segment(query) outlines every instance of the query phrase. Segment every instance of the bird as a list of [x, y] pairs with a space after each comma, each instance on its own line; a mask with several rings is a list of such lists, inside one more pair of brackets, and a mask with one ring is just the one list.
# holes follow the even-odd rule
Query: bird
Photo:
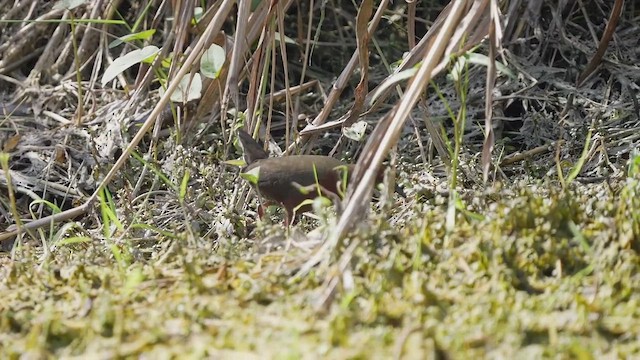
[[[349, 176], [353, 171], [356, 164], [348, 164], [332, 157], [320, 155], [294, 155], [270, 158], [268, 153], [247, 132], [238, 129], [238, 138], [244, 153], [244, 158], [247, 165], [242, 169], [242, 173], [248, 173], [257, 172], [257, 178], [253, 186], [264, 200], [283, 206], [286, 212], [285, 226], [295, 223], [296, 207], [306, 200], [313, 200], [320, 192], [324, 195], [338, 195], [343, 187], [342, 181], [345, 177], [343, 172], [345, 168]], [[298, 209], [297, 213], [307, 212], [311, 210], [311, 204], [305, 204]], [[308, 188], [316, 186], [313, 191], [301, 192], [300, 187]], [[261, 218], [264, 211], [261, 204], [258, 210], [258, 214]], [[380, 172], [379, 183], [383, 179], [384, 169]]]

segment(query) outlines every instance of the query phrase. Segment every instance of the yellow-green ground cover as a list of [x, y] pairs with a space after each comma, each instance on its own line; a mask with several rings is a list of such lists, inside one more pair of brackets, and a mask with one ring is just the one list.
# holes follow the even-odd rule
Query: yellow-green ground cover
[[[295, 246], [262, 250], [256, 237], [283, 235], [279, 227], [259, 226], [249, 239], [219, 240], [216, 246], [202, 239], [180, 238], [151, 245], [128, 238], [58, 246], [44, 261], [41, 247], [27, 242], [12, 255], [3, 253], [0, 279], [0, 358], [82, 357], [210, 358], [417, 358], [631, 358], [640, 356], [640, 243], [640, 184], [633, 176], [614, 184], [573, 185], [566, 191], [548, 191], [556, 187], [552, 182], [529, 184], [523, 182], [494, 192], [463, 196], [464, 212], [459, 209], [454, 228], [445, 228], [446, 199], [439, 196], [428, 199], [413, 198], [402, 226], [393, 226], [377, 214], [353, 239], [361, 239], [349, 267], [321, 266], [296, 279]], [[326, 279], [342, 279], [334, 293], [327, 295]], [[115, 261], [113, 245], [124, 255]]]

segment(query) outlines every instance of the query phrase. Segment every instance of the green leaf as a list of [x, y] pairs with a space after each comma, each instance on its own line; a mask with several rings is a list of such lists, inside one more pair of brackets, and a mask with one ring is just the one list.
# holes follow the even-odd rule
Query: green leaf
[[62, 0], [58, 2], [53, 6], [53, 10], [71, 10], [88, 2], [87, 0]]
[[[180, 81], [180, 83], [176, 89], [171, 95], [171, 101], [178, 103], [186, 103], [192, 100], [200, 99], [202, 91], [202, 82], [201, 77], [199, 73], [193, 74], [186, 74]], [[160, 95], [164, 94], [164, 90], [159, 91]]]
[[310, 199], [306, 199], [303, 201], [294, 208], [294, 213], [298, 215], [298, 211], [303, 207], [307, 205], [311, 205], [315, 210], [314, 205], [314, 200]]
[[364, 121], [358, 121], [351, 126], [346, 128], [342, 129], [343, 133], [346, 137], [358, 142], [362, 141], [363, 138], [365, 134], [365, 132], [367, 128], [367, 123]]
[[125, 55], [114, 60], [114, 62], [106, 69], [101, 81], [103, 87], [104, 86], [118, 75], [132, 66], [141, 62], [149, 61], [149, 59], [153, 60], [160, 50], [157, 46], [148, 46], [142, 49], [135, 50]]
[[[468, 53], [459, 57], [454, 65], [450, 74], [456, 82], [461, 76], [461, 72], [465, 70], [465, 65], [467, 62], [472, 64], [488, 66], [491, 61], [487, 55], [476, 53]], [[495, 61], [496, 69], [499, 72], [506, 75], [512, 79], [517, 79], [516, 77], [505, 65], [498, 61]]]
[[187, 187], [189, 182], [190, 176], [190, 172], [187, 168], [182, 179], [181, 185], [180, 188], [179, 197], [180, 201], [184, 201], [186, 195]]
[[240, 173], [240, 176], [244, 179], [248, 181], [252, 184], [257, 185], [259, 180], [259, 176], [260, 168], [259, 166], [256, 166], [249, 171], [245, 173]]
[[196, 24], [199, 23], [204, 14], [204, 11], [202, 7], [195, 7], [194, 9], [194, 13], [193, 17], [195, 21]]
[[585, 143], [583, 147], [583, 150], [579, 159], [577, 163], [571, 170], [566, 180], [567, 183], [571, 183], [577, 178], [581, 171], [587, 159], [590, 149], [590, 145], [592, 138], [592, 128], [589, 128]]
[[174, 59], [174, 54], [172, 51], [167, 57], [163, 58], [161, 62], [161, 66], [166, 69], [169, 69]]
[[247, 165], [244, 159], [242, 158], [238, 158], [240, 159], [235, 159], [223, 161], [223, 163], [227, 165], [239, 167], [243, 167]]
[[[333, 205], [332, 200], [324, 196], [319, 196], [315, 198], [314, 198], [312, 202], [312, 209], [313, 207], [315, 213], [320, 213], [322, 209], [329, 207]], [[309, 201], [311, 200], [305, 200], [305, 202]]]
[[216, 44], [212, 44], [203, 54], [201, 58], [200, 64], [200, 68], [203, 76], [213, 79], [217, 79], [219, 76], [225, 62], [226, 58], [225, 50], [220, 46]]
[[155, 34], [156, 30], [154, 29], [144, 31], [140, 32], [126, 35], [118, 38], [110, 43], [108, 46], [109, 48], [113, 48], [123, 43], [127, 42], [131, 42], [137, 40], [146, 40], [150, 39]]
[[77, 237], [71, 237], [57, 241], [55, 244], [56, 247], [61, 247], [66, 245], [80, 243], [90, 242], [93, 240], [89, 237], [82, 237], [75, 236]]
[[43, 204], [50, 208], [51, 209], [53, 214], [61, 212], [61, 209], [55, 204], [49, 201], [43, 199], [39, 199], [32, 202], [31, 203], [31, 207], [34, 208], [36, 204], [37, 205]]

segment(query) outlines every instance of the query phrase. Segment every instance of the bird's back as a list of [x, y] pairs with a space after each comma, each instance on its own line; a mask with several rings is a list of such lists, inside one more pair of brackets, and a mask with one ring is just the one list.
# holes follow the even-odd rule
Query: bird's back
[[263, 196], [281, 203], [295, 206], [304, 200], [315, 197], [315, 194], [302, 194], [293, 184], [294, 182], [302, 186], [308, 186], [316, 184], [316, 177], [319, 184], [329, 191], [337, 194], [337, 183], [341, 178], [341, 172], [337, 168], [346, 164], [334, 158], [316, 155], [294, 155], [285, 157], [261, 159], [247, 166], [243, 172], [247, 172], [259, 166], [258, 177], [258, 189]]

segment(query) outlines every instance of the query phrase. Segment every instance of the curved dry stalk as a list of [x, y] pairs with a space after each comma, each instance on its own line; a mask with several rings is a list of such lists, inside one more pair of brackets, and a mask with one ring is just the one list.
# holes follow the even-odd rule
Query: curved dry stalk
[[[362, 218], [365, 208], [368, 203], [367, 198], [371, 193], [377, 172], [387, 154], [397, 141], [401, 130], [410, 113], [429, 82], [442, 59], [446, 59], [456, 50], [452, 45], [457, 43], [463, 39], [460, 29], [474, 28], [478, 21], [484, 17], [486, 5], [489, 0], [466, 1], [452, 2], [450, 10], [427, 52], [417, 73], [412, 80], [404, 96], [386, 117], [387, 121], [381, 121], [368, 141], [368, 151], [364, 151], [359, 161], [354, 174], [354, 182], [355, 188], [351, 188], [347, 196], [347, 205], [334, 234], [334, 242], [343, 237], [352, 226]], [[475, 34], [471, 37], [481, 40], [487, 35], [482, 27], [476, 30], [484, 35]]]
[[467, 37], [479, 42], [487, 35], [487, 29], [483, 24], [488, 24], [486, 11], [489, 0], [467, 0], [465, 1], [453, 1], [439, 16], [436, 23], [440, 20], [442, 26], [437, 30], [424, 55], [419, 69], [411, 81], [403, 97], [375, 128], [366, 145], [356, 167], [347, 195], [345, 209], [335, 229], [328, 240], [301, 269], [297, 276], [302, 276], [327, 256], [327, 251], [331, 251], [337, 248], [339, 243], [356, 224], [362, 221], [368, 205], [376, 176], [383, 161], [392, 147], [397, 143], [402, 127], [434, 74], [443, 69], [449, 57], [458, 50], [458, 45]]
[[[301, 137], [296, 144], [292, 144], [287, 151], [292, 151], [294, 146], [298, 146], [306, 142], [313, 134], [339, 126], [341, 126], [344, 121], [350, 117], [349, 112], [339, 119], [327, 123], [326, 121], [334, 107], [338, 101], [342, 92], [346, 87], [350, 78], [355, 70], [360, 54], [358, 50], [356, 50], [342, 72], [335, 82], [322, 110], [316, 117], [311, 124], [306, 126], [300, 133]], [[369, 38], [377, 28], [382, 17], [389, 4], [389, 0], [383, 0], [378, 7], [367, 28]]]
[[487, 183], [491, 162], [491, 155], [495, 141], [495, 136], [492, 123], [493, 113], [493, 94], [497, 75], [495, 61], [497, 50], [501, 40], [502, 32], [499, 21], [499, 13], [496, 3], [492, 1], [490, 6], [488, 35], [489, 43], [489, 60], [487, 70], [485, 97], [485, 139], [483, 144], [481, 162], [482, 162], [483, 178], [484, 183]]
[[586, 67], [580, 75], [576, 83], [576, 87], [580, 87], [589, 76], [593, 74], [602, 60], [615, 31], [621, 13], [624, 6], [624, 0], [616, 0], [613, 7], [604, 32], [600, 41], [596, 52]]

